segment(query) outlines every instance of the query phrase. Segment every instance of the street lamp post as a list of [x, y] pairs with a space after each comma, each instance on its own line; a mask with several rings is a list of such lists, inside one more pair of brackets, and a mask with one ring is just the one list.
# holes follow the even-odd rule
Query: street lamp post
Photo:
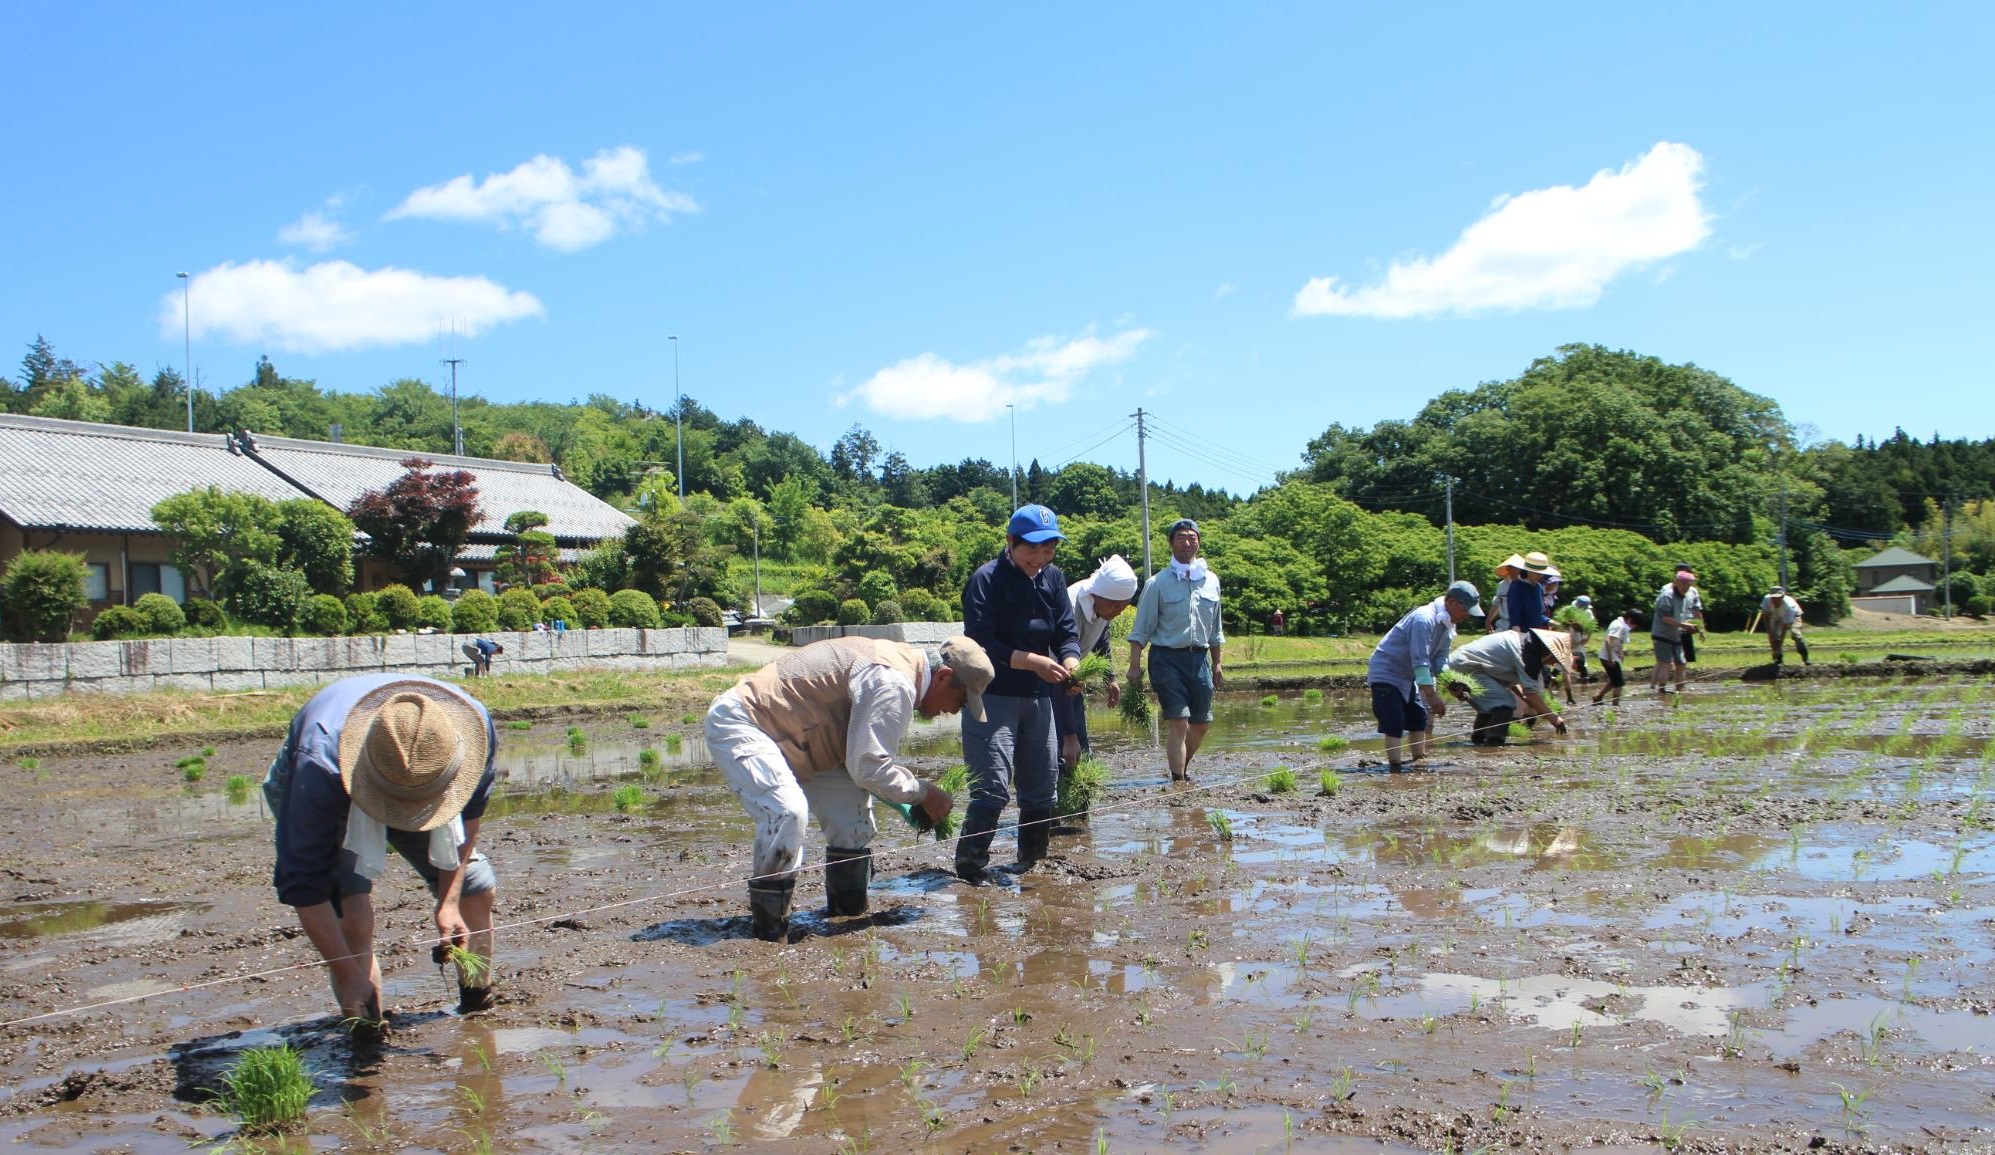
[[683, 509], [685, 498], [685, 488], [683, 442], [683, 407], [680, 391], [678, 337], [674, 335], [669, 337], [671, 341], [674, 357], [675, 409], [676, 439], [677, 443], [677, 465], [676, 472], [678, 488], [678, 496]]
[[1011, 437], [1011, 478], [1012, 504], [1014, 509], [1018, 509], [1018, 468], [1016, 442], [1016, 420], [1015, 405], [1007, 403], [1006, 407], [1010, 415]]
[[186, 393], [187, 432], [191, 434], [194, 430], [193, 395], [194, 384], [191, 372], [191, 284], [189, 272], [182, 271], [175, 274], [183, 282], [183, 345]]

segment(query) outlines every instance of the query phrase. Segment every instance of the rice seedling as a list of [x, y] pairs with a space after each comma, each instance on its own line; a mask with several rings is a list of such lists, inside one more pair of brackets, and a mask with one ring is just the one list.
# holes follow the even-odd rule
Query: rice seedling
[[1230, 818], [1224, 811], [1215, 810], [1207, 812], [1207, 823], [1221, 842], [1232, 842], [1234, 835]]
[[1441, 693], [1454, 693], [1454, 687], [1459, 686], [1471, 697], [1481, 694], [1483, 690], [1482, 683], [1473, 676], [1451, 669], [1444, 669], [1435, 675], [1435, 684]]
[[1303, 700], [1307, 703], [1312, 704], [1321, 703], [1324, 699], [1324, 692], [1320, 689], [1314, 688], [1304, 689], [1302, 696]]
[[580, 754], [586, 750], [588, 742], [587, 734], [580, 726], [570, 725], [566, 731], [566, 741], [571, 753]]
[[517, 719], [505, 721], [505, 728], [510, 731], [524, 731], [531, 730], [533, 725], [532, 721]]
[[184, 757], [174, 763], [175, 768], [179, 770], [184, 780], [189, 783], [200, 782], [206, 773], [206, 760], [199, 754]]
[[683, 736], [677, 733], [670, 733], [665, 736], [664, 743], [667, 752], [678, 753], [683, 749]]
[[820, 1086], [816, 1097], [818, 1101], [818, 1108], [825, 1111], [833, 1111], [842, 1095], [838, 1090], [835, 1082], [828, 1082]]
[[1326, 769], [1320, 772], [1319, 781], [1320, 788], [1319, 793], [1324, 796], [1333, 796], [1338, 793], [1341, 787], [1341, 776], [1334, 770]]
[[246, 775], [230, 775], [225, 781], [225, 796], [231, 805], [240, 805], [247, 801], [254, 784], [252, 779]]
[[1082, 754], [1071, 774], [1063, 774], [1059, 780], [1055, 813], [1061, 817], [1086, 815], [1099, 795], [1105, 791], [1109, 778], [1109, 769], [1106, 764], [1089, 754]]
[[1152, 718], [1152, 708], [1149, 697], [1139, 680], [1133, 682], [1124, 688], [1119, 698], [1118, 707], [1121, 719], [1132, 725], [1148, 726]]
[[967, 1062], [971, 1060], [984, 1041], [988, 1033], [985, 1028], [977, 1027], [970, 1031], [960, 1049], [963, 1060]]
[[661, 757], [658, 751], [653, 748], [647, 747], [639, 751], [639, 766], [641, 771], [649, 772], [657, 770], [661, 764]]
[[1083, 694], [1091, 695], [1103, 690], [1112, 669], [1110, 659], [1098, 653], [1090, 652], [1082, 657], [1077, 665], [1070, 673], [1070, 680], [1081, 687]]
[[557, 1083], [566, 1083], [567, 1070], [563, 1061], [559, 1056], [550, 1051], [542, 1051], [536, 1053], [536, 1060], [557, 1079]]
[[910, 1092], [914, 1091], [919, 1082], [921, 1072], [929, 1065], [920, 1059], [913, 1059], [899, 1068], [899, 1079]]
[[1297, 782], [1295, 772], [1287, 767], [1278, 767], [1265, 777], [1264, 784], [1269, 793], [1292, 793], [1296, 788]]
[[650, 727], [651, 721], [649, 717], [639, 714], [633, 714], [628, 716], [628, 722], [633, 728], [640, 729], [646, 729]]
[[780, 1068], [780, 1040], [772, 1031], [764, 1030], [757, 1036], [756, 1045], [762, 1056], [763, 1065], [772, 1070]]
[[486, 986], [490, 977], [490, 959], [464, 947], [450, 944], [444, 952], [444, 961], [456, 966], [462, 986], [475, 988]]
[[1340, 1102], [1348, 1100], [1355, 1094], [1355, 1075], [1352, 1068], [1346, 1067], [1332, 1080], [1329, 1090], [1332, 1102]]
[[681, 717], [680, 722], [684, 725], [696, 725], [700, 720], [696, 714], [688, 713]]
[[617, 787], [612, 793], [612, 804], [619, 813], [628, 813], [640, 809], [644, 805], [645, 795], [643, 788], [635, 784], [628, 784]]
[[713, 1134], [717, 1143], [723, 1146], [733, 1145], [735, 1135], [735, 1129], [732, 1119], [732, 1109], [723, 1111], [709, 1120], [706, 1126]]
[[1508, 725], [1506, 732], [1510, 740], [1523, 742], [1531, 740], [1532, 734], [1531, 729], [1520, 722], [1513, 722]]
[[1349, 740], [1339, 735], [1325, 735], [1318, 741], [1318, 748], [1320, 752], [1331, 754], [1341, 753], [1349, 748], [1350, 744]]
[[486, 1108], [486, 1102], [483, 1096], [472, 1087], [460, 1085], [455, 1088], [455, 1093], [462, 1101], [462, 1108], [467, 1114], [474, 1115], [483, 1114]]
[[40, 762], [39, 758], [32, 756], [22, 756], [15, 761], [19, 768], [26, 771], [34, 771], [40, 768]]
[[247, 1049], [222, 1078], [222, 1089], [213, 1093], [210, 1105], [235, 1118], [243, 1131], [254, 1134], [272, 1134], [291, 1129], [304, 1120], [314, 1086], [300, 1053], [286, 1045]]
[[1279, 696], [1275, 694], [1269, 694], [1262, 697], [1258, 703], [1261, 708], [1268, 709], [1273, 709], [1279, 705]]

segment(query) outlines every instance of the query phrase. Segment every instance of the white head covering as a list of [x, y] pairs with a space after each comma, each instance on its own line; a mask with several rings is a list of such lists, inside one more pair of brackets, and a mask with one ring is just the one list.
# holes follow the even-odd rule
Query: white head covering
[[1138, 579], [1129, 563], [1117, 553], [1102, 561], [1087, 582], [1087, 592], [1094, 596], [1112, 601], [1125, 601], [1135, 598], [1138, 586]]

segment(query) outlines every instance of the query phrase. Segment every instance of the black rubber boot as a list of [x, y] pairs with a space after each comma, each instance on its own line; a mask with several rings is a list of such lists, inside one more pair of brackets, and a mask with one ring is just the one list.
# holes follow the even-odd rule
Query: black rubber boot
[[788, 938], [788, 923], [792, 908], [795, 879], [791, 877], [779, 880], [758, 880], [749, 882], [749, 903], [754, 934], [758, 939], [771, 942], [786, 942]]
[[991, 844], [996, 826], [996, 816], [980, 810], [967, 811], [956, 843], [955, 870], [958, 878], [974, 886], [981, 886], [987, 884], [986, 871], [989, 860]]
[[828, 847], [824, 873], [828, 915], [832, 917], [846, 917], [866, 914], [868, 906], [868, 890], [872, 869], [871, 850]]
[[1045, 858], [1049, 847], [1054, 811], [1051, 807], [1021, 810], [1017, 832], [1017, 858], [1014, 871], [1021, 874]]

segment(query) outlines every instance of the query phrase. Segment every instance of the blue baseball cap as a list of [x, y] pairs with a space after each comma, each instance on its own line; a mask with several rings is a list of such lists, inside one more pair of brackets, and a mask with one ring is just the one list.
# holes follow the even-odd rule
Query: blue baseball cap
[[1040, 543], [1050, 540], [1064, 540], [1066, 536], [1059, 531], [1057, 518], [1052, 510], [1042, 505], [1031, 504], [1019, 508], [1011, 517], [1007, 529], [1008, 534], [1029, 543]]

